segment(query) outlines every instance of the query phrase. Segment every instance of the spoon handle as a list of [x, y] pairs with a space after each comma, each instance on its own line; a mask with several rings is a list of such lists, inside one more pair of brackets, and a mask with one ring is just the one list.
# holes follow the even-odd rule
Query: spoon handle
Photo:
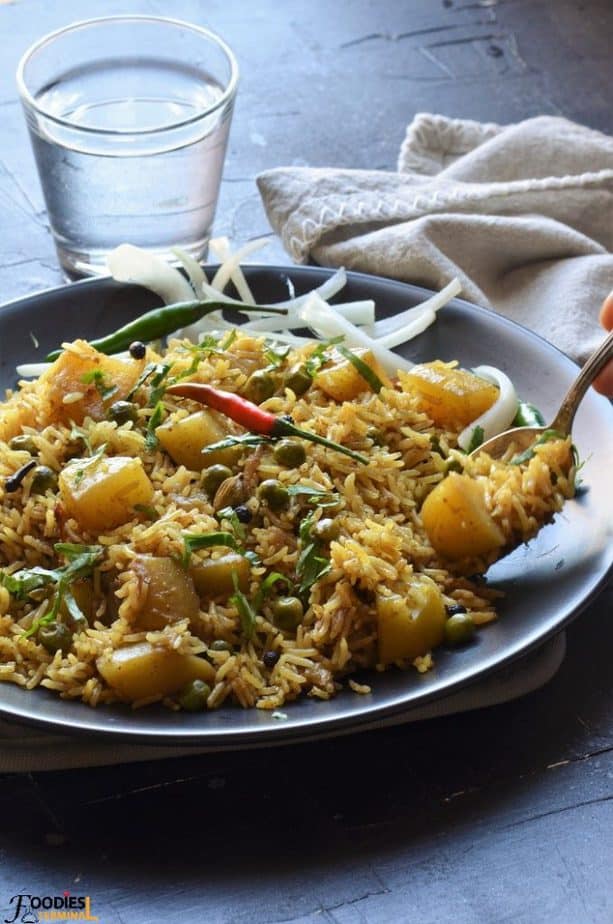
[[570, 434], [576, 412], [588, 388], [598, 374], [613, 357], [613, 330], [605, 339], [587, 361], [583, 367], [579, 375], [572, 385], [564, 398], [555, 418], [549, 426], [553, 429], [564, 434]]

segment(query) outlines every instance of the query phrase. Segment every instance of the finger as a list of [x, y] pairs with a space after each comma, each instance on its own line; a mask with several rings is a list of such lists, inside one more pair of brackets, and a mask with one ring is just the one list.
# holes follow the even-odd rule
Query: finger
[[[593, 386], [596, 391], [609, 397], [613, 397], [613, 360], [605, 368], [596, 378], [593, 383]], [[613, 290], [605, 299], [601, 308], [599, 319], [605, 330], [613, 330]]]
[[593, 383], [594, 389], [600, 393], [609, 397], [613, 397], [613, 362], [610, 362], [600, 374], [596, 378]]
[[607, 330], [613, 329], [613, 290], [604, 301], [600, 313], [599, 320], [603, 327]]

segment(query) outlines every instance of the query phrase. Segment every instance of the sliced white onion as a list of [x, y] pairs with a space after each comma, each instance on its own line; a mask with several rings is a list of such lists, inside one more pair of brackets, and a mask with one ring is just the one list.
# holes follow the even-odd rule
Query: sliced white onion
[[346, 345], [364, 347], [370, 350], [385, 371], [390, 375], [395, 375], [399, 368], [407, 370], [413, 368], [413, 363], [388, 349], [380, 346], [377, 342], [342, 316], [336, 308], [328, 304], [316, 293], [312, 293], [307, 301], [300, 311], [300, 316], [307, 326], [324, 338], [329, 339], [340, 335], [344, 336]]
[[[347, 282], [347, 273], [341, 267], [322, 284], [304, 295], [295, 296], [293, 282], [287, 279], [291, 298], [275, 303], [274, 307], [287, 309], [287, 316], [272, 316], [264, 314], [266, 306], [262, 304], [263, 314], [242, 315], [242, 329], [255, 335], [271, 334], [271, 339], [297, 346], [308, 344], [311, 340], [289, 333], [292, 329], [307, 325], [318, 335], [328, 339], [342, 335], [347, 345], [368, 348], [387, 372], [392, 375], [399, 369], [410, 369], [415, 365], [390, 349], [418, 335], [436, 320], [436, 312], [461, 291], [459, 279], [454, 279], [443, 289], [418, 305], [390, 318], [375, 321], [375, 303], [371, 299], [330, 306], [327, 301], [340, 292]], [[269, 243], [268, 239], [252, 240], [232, 254], [227, 237], [210, 240], [211, 251], [223, 262], [210, 283], [203, 269], [188, 253], [176, 247], [172, 251], [183, 266], [189, 281], [178, 270], [147, 251], [129, 244], [122, 244], [108, 255], [107, 264], [112, 275], [118, 281], [140, 284], [159, 295], [166, 304], [193, 300], [194, 296], [215, 299], [241, 311], [237, 300], [225, 294], [222, 289], [232, 280], [239, 296], [239, 300], [254, 306], [255, 299], [240, 266], [240, 261]], [[460, 435], [460, 445], [470, 442], [475, 427], [482, 426], [486, 437], [507, 427], [516, 413], [517, 399], [511, 381], [498, 370], [485, 366], [476, 371], [500, 386], [500, 397], [494, 406]], [[176, 332], [175, 336], [198, 342], [208, 333], [232, 331], [237, 325], [225, 320], [219, 310]], [[38, 377], [50, 367], [49, 363], [33, 363], [17, 366], [18, 375], [25, 378]]]
[[[459, 278], [455, 277], [444, 288], [427, 299], [423, 302], [396, 315], [376, 322], [374, 328], [374, 335], [378, 338], [384, 338], [400, 330], [420, 316], [424, 312], [429, 311], [436, 312], [446, 305], [449, 301], [461, 292], [462, 288]], [[388, 346], [393, 345], [388, 342]]]
[[[224, 321], [218, 313], [208, 315], [189, 327], [177, 332], [177, 336], [185, 336], [197, 343], [200, 334], [208, 333], [216, 327], [224, 329], [229, 329], [234, 326]], [[346, 284], [347, 278], [345, 270], [341, 268], [322, 284], [313, 291], [318, 293], [324, 298], [330, 298], [337, 294]], [[296, 319], [294, 326], [302, 326], [303, 322], [299, 319], [298, 310], [313, 293], [309, 292], [297, 297], [273, 304], [275, 308], [287, 308], [288, 312], [292, 312]], [[203, 296], [227, 302], [236, 308], [235, 300], [213, 288], [211, 284], [205, 283], [203, 287]], [[267, 321], [267, 326], [260, 328], [260, 332], [267, 332], [274, 329], [269, 325], [277, 323], [281, 324], [286, 320], [285, 316], [265, 316], [261, 320]], [[255, 323], [255, 315], [251, 314], [251, 318], [244, 317], [246, 323]], [[294, 338], [299, 344], [304, 338]]]
[[507, 375], [495, 367], [484, 365], [471, 370], [478, 376], [497, 385], [499, 389], [499, 396], [496, 402], [485, 412], [462, 431], [458, 438], [458, 445], [466, 451], [470, 446], [474, 431], [478, 427], [482, 429], [484, 442], [490, 438], [506, 430], [510, 427], [517, 412], [518, 404], [518, 399], [515, 387]]
[[[247, 326], [250, 330], [259, 331], [290, 330], [294, 328], [304, 326], [299, 311], [294, 308], [288, 308], [288, 316], [270, 316], [248, 322]], [[375, 315], [375, 303], [371, 300], [361, 301], [336, 305], [335, 309], [352, 323], [358, 325], [369, 325], [373, 323]]]
[[37, 378], [49, 369], [52, 364], [50, 363], [41, 362], [39, 363], [27, 363], [16, 366], [16, 371], [19, 377], [24, 379]]
[[107, 265], [111, 274], [117, 281], [142, 285], [155, 293], [167, 304], [185, 301], [193, 301], [194, 293], [190, 284], [179, 271], [155, 255], [129, 244], [122, 244], [107, 255]]
[[[345, 270], [342, 267], [320, 286], [309, 292], [297, 297], [274, 303], [270, 303], [270, 306], [277, 308], [286, 308], [290, 311], [295, 310], [295, 313], [303, 305], [313, 292], [320, 294], [322, 298], [327, 299], [331, 298], [339, 292], [346, 285], [347, 279]], [[213, 288], [212, 284], [204, 284], [203, 291], [204, 296], [216, 299], [220, 301], [226, 302], [236, 309], [236, 300], [228, 295]], [[264, 309], [267, 305], [260, 305]], [[253, 313], [250, 317], [254, 318]]]
[[[239, 263], [231, 272], [230, 278], [234, 284], [240, 299], [246, 303], [255, 304], [254, 296], [247, 282]], [[209, 248], [218, 259], [222, 265], [232, 257], [228, 237], [218, 237], [210, 240], [209, 244]]]
[[383, 337], [377, 337], [376, 342], [383, 347], [393, 348], [414, 338], [420, 334], [436, 321], [436, 313], [430, 309], [426, 309], [419, 314], [414, 320], [395, 332]]
[[206, 275], [202, 267], [191, 255], [179, 248], [170, 248], [180, 262], [185, 270], [192, 286], [197, 297], [202, 297], [204, 284], [208, 283]]
[[285, 276], [285, 280], [288, 290], [290, 299], [295, 299], [295, 287], [293, 282], [289, 276]]
[[335, 273], [319, 286], [307, 293], [275, 304], [275, 307], [290, 308], [299, 309], [313, 293], [319, 294], [321, 298], [327, 301], [343, 289], [347, 283], [347, 275], [345, 269], [341, 267]]
[[[215, 331], [228, 331], [237, 326], [225, 321], [220, 312], [213, 312], [202, 319], [187, 327], [177, 330], [175, 337], [187, 339], [197, 344], [202, 337]], [[235, 305], [235, 299], [225, 294], [210, 283], [201, 267], [196, 263], [202, 274], [198, 281], [199, 287], [197, 291], [200, 297], [213, 299]], [[249, 304], [254, 304], [253, 297], [239, 266], [230, 276], [239, 291], [240, 298], [245, 302], [245, 295]], [[223, 237], [210, 239], [209, 246], [215, 256], [222, 261], [227, 260], [230, 254], [228, 238]], [[192, 280], [192, 273], [185, 263], [184, 264]], [[179, 256], [181, 251], [173, 250]], [[246, 320], [247, 316], [241, 316]]]
[[254, 299], [240, 266], [241, 261], [254, 252], [261, 249], [269, 244], [269, 239], [257, 239], [249, 242], [234, 253], [230, 255], [227, 239], [212, 239], [209, 243], [214, 253], [216, 248], [220, 248], [222, 253], [227, 254], [212, 280], [211, 286], [222, 293], [228, 283], [232, 279], [241, 299], [246, 302], [253, 304]]

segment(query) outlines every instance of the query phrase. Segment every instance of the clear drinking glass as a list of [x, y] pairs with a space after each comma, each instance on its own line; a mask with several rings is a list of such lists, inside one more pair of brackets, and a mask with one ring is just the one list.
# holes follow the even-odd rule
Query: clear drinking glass
[[105, 255], [119, 243], [130, 242], [170, 258], [170, 247], [179, 246], [197, 259], [205, 258], [217, 202], [238, 77], [238, 67], [232, 51], [219, 37], [204, 28], [167, 18], [131, 15], [98, 18], [72, 24], [37, 41], [24, 55], [17, 69], [17, 83], [23, 105], [60, 263], [69, 275], [88, 275], [105, 272]]

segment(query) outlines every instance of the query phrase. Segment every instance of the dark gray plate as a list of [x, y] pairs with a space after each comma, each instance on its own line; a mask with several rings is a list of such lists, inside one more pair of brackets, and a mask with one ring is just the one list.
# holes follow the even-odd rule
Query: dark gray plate
[[[17, 720], [67, 731], [106, 734], [142, 742], [177, 743], [233, 747], [277, 742], [355, 728], [457, 690], [538, 646], [576, 616], [605, 583], [613, 561], [610, 532], [613, 521], [613, 494], [610, 483], [613, 454], [613, 412], [608, 401], [591, 392], [584, 401], [576, 421], [575, 439], [585, 465], [582, 473], [587, 487], [535, 540], [492, 568], [487, 579], [508, 594], [499, 606], [500, 620], [480, 632], [476, 643], [462, 652], [437, 651], [435, 669], [424, 675], [394, 671], [367, 677], [374, 691], [367, 697], [347, 692], [326, 703], [304, 699], [283, 708], [287, 719], [275, 719], [267, 712], [226, 707], [205, 715], [176, 714], [157, 708], [134, 711], [121, 707], [92, 709], [80, 703], [63, 701], [42, 689], [27, 693], [9, 684], [0, 684], [0, 713]], [[406, 348], [411, 359], [458, 359], [466, 367], [487, 363], [496, 365], [511, 376], [523, 397], [540, 406], [546, 417], [552, 414], [578, 369], [570, 360], [536, 335], [487, 311], [456, 300], [439, 315], [438, 323]], [[155, 304], [154, 298], [143, 290], [98, 278], [23, 298], [0, 309], [0, 387], [14, 385], [16, 364], [41, 358], [63, 340], [103, 335]], [[429, 293], [418, 287], [351, 273], [342, 300], [374, 298], [380, 315], [394, 313], [422, 300]], [[317, 268], [249, 267], [245, 271], [259, 301], [272, 301], [287, 297], [286, 279], [290, 276], [299, 294], [327, 279], [329, 271]], [[34, 350], [31, 332], [40, 343], [39, 351]]]

